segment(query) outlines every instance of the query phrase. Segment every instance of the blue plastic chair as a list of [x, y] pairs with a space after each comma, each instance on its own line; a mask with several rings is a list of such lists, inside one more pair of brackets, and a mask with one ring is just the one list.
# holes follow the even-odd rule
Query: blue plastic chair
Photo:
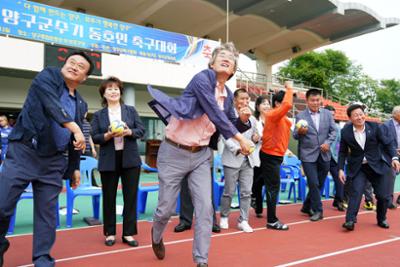
[[81, 156], [80, 167], [81, 178], [81, 182], [79, 186], [74, 190], [71, 188], [69, 180], [66, 180], [67, 196], [67, 206], [66, 223], [66, 227], [72, 227], [72, 220], [74, 204], [74, 199], [78, 196], [92, 196], [93, 216], [94, 218], [99, 219], [100, 202], [100, 198], [102, 194], [101, 188], [92, 186], [92, 180], [93, 170], [97, 169], [98, 163], [96, 159], [92, 157], [85, 156]]
[[[159, 189], [159, 185], [143, 186], [139, 184], [137, 196], [137, 215], [139, 215], [139, 213], [145, 213], [146, 206], [148, 193], [151, 192], [158, 191]], [[141, 164], [142, 169], [149, 172], [153, 172], [157, 173], [158, 169], [150, 167], [146, 163], [142, 163], [142, 166]]]
[[222, 194], [223, 194], [224, 184], [224, 172], [220, 154], [218, 154], [214, 156], [213, 163], [212, 173], [213, 185], [213, 201], [215, 209], [218, 210], [220, 206]]
[[151, 167], [147, 164], [143, 162], [141, 164], [141, 168], [145, 171], [149, 172], [153, 172], [158, 173], [158, 169], [156, 168]]
[[324, 185], [324, 186], [321, 191], [321, 196], [323, 196], [327, 199], [331, 198], [330, 197], [330, 185], [332, 180], [333, 182], [333, 179], [331, 175], [328, 175], [325, 180]]
[[301, 161], [294, 155], [290, 155], [292, 156], [284, 156], [284, 159], [282, 165], [286, 166], [292, 169], [294, 174], [294, 180], [297, 182], [298, 186], [298, 196], [304, 203], [304, 201], [306, 197], [306, 186], [307, 182], [306, 177], [302, 175], [301, 168]]
[[[30, 182], [28, 186], [25, 190], [21, 195], [18, 201], [25, 199], [33, 199], [33, 192], [32, 185]], [[13, 234], [14, 232], [15, 224], [16, 220], [17, 206], [15, 207], [14, 213], [10, 220], [9, 227], [7, 233], [9, 235]], [[59, 207], [58, 200], [57, 202], [56, 209], [57, 227], [57, 229], [60, 225]]]
[[281, 184], [284, 184], [289, 185], [288, 201], [291, 197], [292, 192], [293, 194], [293, 199], [295, 203], [297, 202], [296, 183], [295, 178], [295, 174], [294, 169], [288, 166], [282, 165], [281, 164], [280, 170]]

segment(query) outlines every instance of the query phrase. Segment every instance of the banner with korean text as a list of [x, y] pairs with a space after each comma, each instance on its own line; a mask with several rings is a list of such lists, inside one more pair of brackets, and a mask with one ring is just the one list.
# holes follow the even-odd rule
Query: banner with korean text
[[220, 43], [214, 41], [156, 29], [85, 14], [22, 0], [0, 0], [0, 34], [47, 43], [87, 49], [95, 51], [129, 55], [149, 58], [177, 63], [188, 62], [199, 64], [206, 64], [210, 58], [212, 50]]

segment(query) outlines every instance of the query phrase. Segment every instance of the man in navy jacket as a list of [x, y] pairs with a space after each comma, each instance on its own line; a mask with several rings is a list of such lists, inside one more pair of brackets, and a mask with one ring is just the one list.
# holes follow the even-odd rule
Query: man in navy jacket
[[35, 266], [54, 266], [54, 260], [50, 255], [50, 251], [55, 240], [56, 220], [56, 208], [59, 194], [62, 188], [62, 178], [71, 178], [71, 185], [78, 186], [80, 178], [79, 168], [81, 151], [85, 151], [85, 138], [80, 128], [87, 109], [87, 105], [75, 89], [87, 79], [93, 69], [93, 64], [88, 56], [83, 52], [74, 52], [66, 58], [64, 65], [61, 69], [52, 67], [46, 68], [35, 77], [28, 92], [24, 105], [13, 130], [9, 137], [9, 147], [0, 177], [0, 266], [3, 266], [3, 256], [9, 246], [9, 242], [5, 237], [9, 225], [10, 219], [14, 212], [17, 201], [29, 183], [32, 183], [34, 198], [34, 224], [33, 253], [32, 258]]
[[[365, 185], [366, 180], [370, 181], [374, 189], [377, 200], [377, 223], [379, 227], [386, 228], [390, 228], [386, 218], [386, 214], [388, 203], [389, 194], [388, 189], [388, 175], [391, 165], [397, 172], [400, 168], [400, 163], [395, 149], [390, 139], [385, 137], [380, 127], [377, 123], [367, 122], [365, 120], [364, 106], [360, 104], [351, 104], [347, 110], [347, 114], [350, 119], [351, 123], [346, 124], [341, 131], [341, 137], [339, 157], [339, 179], [344, 183], [347, 179], [351, 179], [352, 185], [348, 209], [346, 215], [346, 221], [343, 225], [344, 228], [350, 231], [354, 230], [354, 225], [357, 220], [357, 215]], [[389, 162], [383, 155], [382, 149], [390, 156]], [[347, 159], [347, 175], [344, 174], [344, 166]]]

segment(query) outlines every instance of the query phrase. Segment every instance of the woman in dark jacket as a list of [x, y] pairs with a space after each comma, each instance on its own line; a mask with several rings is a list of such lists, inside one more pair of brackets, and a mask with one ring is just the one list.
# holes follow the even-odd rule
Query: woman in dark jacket
[[[138, 150], [137, 140], [143, 137], [145, 132], [144, 127], [137, 112], [133, 106], [123, 105], [121, 98], [123, 91], [123, 84], [117, 77], [110, 77], [101, 83], [99, 88], [99, 92], [102, 98], [102, 105], [104, 108], [94, 113], [93, 119], [91, 124], [92, 128], [92, 136], [94, 143], [100, 145], [98, 169], [101, 175], [103, 198], [103, 216], [104, 226], [103, 230], [106, 237], [105, 244], [109, 246], [115, 245], [116, 225], [116, 196], [120, 176], [121, 178], [124, 204], [123, 215], [123, 226], [122, 241], [131, 246], [138, 246], [138, 243], [132, 236], [137, 234], [137, 218], [136, 214], [137, 198], [137, 193], [141, 166], [141, 162]], [[123, 125], [119, 132], [114, 130], [110, 124]]]

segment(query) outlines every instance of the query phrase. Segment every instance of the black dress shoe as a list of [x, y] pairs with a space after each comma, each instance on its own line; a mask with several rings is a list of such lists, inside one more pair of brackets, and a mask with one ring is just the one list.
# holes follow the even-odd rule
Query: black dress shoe
[[344, 228], [348, 230], [349, 231], [353, 231], [355, 226], [355, 223], [352, 221], [347, 221], [349, 222], [345, 222], [342, 226]]
[[199, 263], [198, 262], [197, 267], [208, 267], [208, 264], [206, 263]]
[[335, 207], [339, 210], [337, 211], [345, 211], [345, 208], [342, 202], [338, 202], [337, 206]]
[[165, 247], [163, 243], [163, 242], [162, 238], [159, 243], [155, 243], [153, 239], [153, 227], [151, 231], [152, 248], [155, 255], [159, 260], [163, 260], [165, 257]]
[[4, 259], [3, 257], [6, 251], [8, 250], [9, 246], [10, 245], [8, 240], [6, 238], [5, 240], [0, 246], [0, 267], [2, 267], [4, 263]]
[[106, 238], [105, 242], [104, 242], [106, 246], [113, 246], [115, 243], [115, 239], [108, 239]]
[[221, 231], [221, 229], [219, 225], [215, 224], [213, 224], [212, 228], [212, 232], [216, 233], [220, 233]]
[[182, 232], [186, 230], [190, 230], [191, 228], [191, 226], [189, 225], [187, 225], [183, 223], [179, 223], [174, 229], [174, 232]]
[[382, 228], [388, 229], [390, 227], [387, 221], [385, 220], [383, 221], [378, 222], [378, 226]]
[[397, 198], [396, 203], [400, 205], [400, 194]]
[[253, 197], [251, 197], [251, 201], [250, 206], [251, 208], [256, 209], [256, 199]]
[[388, 205], [388, 208], [393, 210], [397, 209], [397, 206], [395, 204], [391, 203]]
[[285, 224], [284, 224], [278, 220], [274, 223], [267, 223], [266, 227], [269, 229], [280, 230], [284, 230], [284, 231], [289, 229], [289, 227]]
[[313, 209], [307, 209], [303, 207], [302, 207], [300, 211], [305, 214], [310, 215], [308, 216], [313, 216], [314, 214], [315, 213], [311, 210]]
[[322, 220], [323, 218], [322, 212], [315, 212], [310, 218], [310, 220], [314, 222], [317, 221]]
[[134, 239], [130, 241], [128, 240], [123, 236], [122, 239], [123, 243], [125, 243], [132, 247], [136, 247], [140, 244], [137, 243], [139, 242], [135, 240]]

